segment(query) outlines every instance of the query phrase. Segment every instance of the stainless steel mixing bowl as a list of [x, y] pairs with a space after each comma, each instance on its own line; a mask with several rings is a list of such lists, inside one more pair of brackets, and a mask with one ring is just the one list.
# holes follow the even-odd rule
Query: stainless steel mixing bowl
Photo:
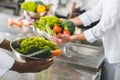
[[46, 59], [51, 60], [53, 58], [42, 58], [28, 57], [28, 56], [21, 53], [15, 50], [15, 48], [19, 46], [20, 42], [25, 38], [18, 38], [20, 39], [16, 39], [12, 41], [11, 41], [10, 45], [14, 54], [13, 55], [17, 61], [24, 62], [32, 60], [39, 60], [37, 59], [41, 60]]

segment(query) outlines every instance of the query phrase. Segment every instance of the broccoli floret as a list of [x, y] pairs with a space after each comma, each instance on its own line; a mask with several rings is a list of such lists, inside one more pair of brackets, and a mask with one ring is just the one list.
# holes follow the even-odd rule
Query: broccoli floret
[[62, 27], [63, 25], [64, 30], [69, 30], [72, 36], [74, 34], [75, 30], [75, 25], [72, 21], [68, 20], [66, 20], [62, 22]]

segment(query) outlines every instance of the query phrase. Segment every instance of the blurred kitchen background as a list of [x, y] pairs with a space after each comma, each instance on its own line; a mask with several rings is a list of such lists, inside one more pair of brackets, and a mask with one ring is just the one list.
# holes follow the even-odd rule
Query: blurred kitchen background
[[[15, 16], [21, 15], [22, 11], [21, 12], [20, 7], [21, 3], [25, 0], [0, 0], [0, 13], [2, 13], [12, 15], [17, 15]], [[59, 2], [58, 6], [56, 10], [56, 15], [63, 17], [67, 17], [67, 16], [71, 9], [72, 4], [72, 0], [59, 0]], [[88, 10], [92, 8], [92, 7], [96, 5], [99, 0], [78, 0], [80, 1], [79, 5], [80, 3], [81, 7], [80, 6], [81, 10]]]

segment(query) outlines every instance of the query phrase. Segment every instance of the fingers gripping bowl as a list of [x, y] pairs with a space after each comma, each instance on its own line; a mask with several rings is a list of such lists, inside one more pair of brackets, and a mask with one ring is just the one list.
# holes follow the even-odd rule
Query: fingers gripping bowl
[[43, 37], [40, 37], [32, 36], [30, 37], [22, 38], [11, 41], [11, 45], [10, 43], [12, 49], [14, 53], [14, 55], [17, 60], [21, 62], [24, 62], [28, 60], [32, 60], [43, 59], [51, 59], [56, 56], [60, 56], [62, 52], [62, 50], [55, 44], [54, 43], [54, 42], [47, 40]]

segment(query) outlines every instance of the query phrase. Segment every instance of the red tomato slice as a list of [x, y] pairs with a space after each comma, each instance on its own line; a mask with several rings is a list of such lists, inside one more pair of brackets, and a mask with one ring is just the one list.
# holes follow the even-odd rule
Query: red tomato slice
[[63, 33], [64, 34], [70, 35], [70, 31], [66, 30], [64, 30]]
[[55, 25], [53, 29], [56, 33], [58, 33], [62, 32], [62, 28], [60, 26], [56, 25]]

